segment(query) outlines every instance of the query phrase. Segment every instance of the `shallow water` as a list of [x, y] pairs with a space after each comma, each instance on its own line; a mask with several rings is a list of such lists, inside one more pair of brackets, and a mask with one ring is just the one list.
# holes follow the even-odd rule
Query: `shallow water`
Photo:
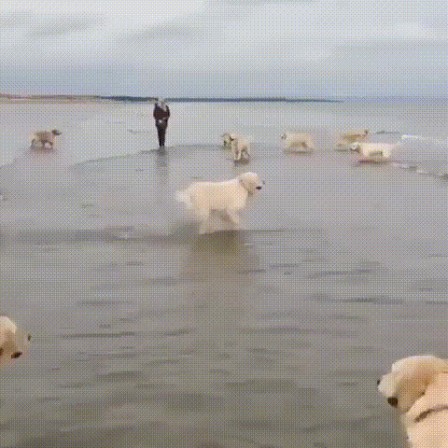
[[[184, 145], [112, 159], [67, 165], [63, 145], [55, 156], [20, 156], [14, 165], [0, 169], [0, 188], [6, 199], [0, 203], [1, 239], [0, 279], [1, 309], [34, 335], [29, 355], [1, 371], [0, 441], [1, 447], [85, 447], [230, 448], [365, 447], [386, 448], [404, 446], [399, 423], [376, 389], [376, 380], [396, 359], [419, 352], [448, 357], [448, 298], [447, 184], [442, 180], [389, 166], [358, 166], [349, 154], [321, 150], [310, 156], [283, 154], [274, 143], [257, 143], [250, 164], [237, 166], [218, 144]], [[242, 231], [198, 236], [197, 225], [173, 195], [194, 179], [225, 179], [247, 170], [256, 171], [267, 183], [242, 213]], [[322, 130], [322, 142], [329, 136]]]

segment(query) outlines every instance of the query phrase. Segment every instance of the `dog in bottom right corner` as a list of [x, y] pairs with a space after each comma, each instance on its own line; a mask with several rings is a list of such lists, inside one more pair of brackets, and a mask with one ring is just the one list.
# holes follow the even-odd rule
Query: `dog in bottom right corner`
[[400, 415], [408, 440], [409, 448], [448, 448], [448, 360], [431, 355], [418, 355], [401, 359], [392, 364], [391, 370], [378, 380], [378, 390], [387, 400], [388, 404], [395, 408]]

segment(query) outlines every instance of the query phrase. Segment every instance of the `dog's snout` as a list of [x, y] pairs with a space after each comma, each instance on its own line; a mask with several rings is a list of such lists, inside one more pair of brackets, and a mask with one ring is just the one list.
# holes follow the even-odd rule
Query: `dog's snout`
[[256, 186], [257, 191], [258, 190], [261, 190], [262, 188], [262, 186]]
[[378, 379], [377, 382], [377, 386], [379, 386], [381, 381], [381, 379]]
[[16, 359], [20, 357], [22, 354], [22, 352], [18, 351], [19, 352], [14, 352], [11, 356], [12, 359]]
[[388, 403], [393, 407], [397, 407], [398, 405], [398, 399], [395, 397], [389, 397], [387, 400]]

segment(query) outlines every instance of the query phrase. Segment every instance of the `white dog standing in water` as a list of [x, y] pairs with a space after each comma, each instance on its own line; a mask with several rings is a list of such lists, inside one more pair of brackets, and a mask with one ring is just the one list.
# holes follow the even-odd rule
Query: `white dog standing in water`
[[431, 355], [413, 356], [399, 360], [393, 364], [390, 372], [382, 376], [378, 383], [378, 389], [392, 407], [396, 408], [401, 415], [402, 421], [406, 431], [410, 448], [448, 448], [448, 360], [438, 358]]
[[367, 140], [369, 135], [369, 129], [365, 129], [363, 130], [354, 130], [350, 131], [340, 134], [339, 138], [336, 144], [336, 150], [341, 151], [345, 151], [349, 150], [349, 144], [356, 142], [363, 142]]
[[281, 135], [281, 139], [284, 143], [284, 151], [311, 153], [315, 148], [314, 143], [312, 137], [309, 133], [302, 133], [286, 132]]
[[263, 183], [257, 174], [252, 172], [246, 172], [233, 179], [220, 182], [194, 182], [186, 190], [176, 192], [177, 200], [186, 204], [187, 208], [193, 210], [200, 221], [200, 226], [199, 233], [203, 234], [212, 232], [210, 225], [210, 216], [212, 212], [222, 212], [226, 214], [226, 218], [238, 228], [240, 220], [238, 212], [246, 206], [247, 199], [249, 195], [253, 195], [257, 190], [261, 190]]
[[54, 129], [50, 131], [38, 131], [33, 134], [30, 139], [31, 141], [31, 148], [35, 148], [39, 146], [43, 149], [45, 149], [48, 143], [50, 149], [53, 149], [55, 142], [55, 137], [61, 135], [61, 131], [57, 130], [58, 129]]
[[350, 151], [357, 152], [359, 155], [359, 161], [362, 163], [368, 162], [377, 163], [384, 163], [390, 161], [392, 154], [392, 152], [400, 146], [400, 144], [383, 143], [363, 142], [355, 142], [350, 145]]
[[29, 343], [31, 336], [19, 329], [15, 323], [11, 319], [4, 315], [0, 315], [0, 366], [9, 363], [18, 358], [28, 349]]

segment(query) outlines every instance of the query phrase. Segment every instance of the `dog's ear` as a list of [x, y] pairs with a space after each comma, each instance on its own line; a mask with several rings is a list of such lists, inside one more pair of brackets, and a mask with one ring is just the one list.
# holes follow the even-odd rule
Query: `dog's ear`
[[247, 173], [244, 173], [240, 175], [239, 174], [238, 179], [239, 183], [250, 193], [253, 193], [253, 185], [251, 188], [251, 182], [247, 175]]

